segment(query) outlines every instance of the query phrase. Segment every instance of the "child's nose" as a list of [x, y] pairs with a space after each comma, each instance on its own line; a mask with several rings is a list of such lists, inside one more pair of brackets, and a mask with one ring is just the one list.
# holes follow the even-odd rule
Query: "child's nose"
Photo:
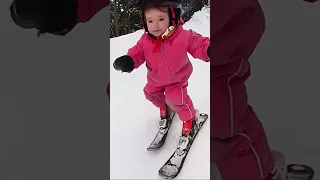
[[155, 25], [156, 28], [159, 28], [159, 22], [156, 22]]

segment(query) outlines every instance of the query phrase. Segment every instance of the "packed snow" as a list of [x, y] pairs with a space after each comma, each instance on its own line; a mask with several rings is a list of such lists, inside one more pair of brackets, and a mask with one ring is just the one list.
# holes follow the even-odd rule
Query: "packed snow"
[[[143, 89], [146, 83], [146, 69], [144, 65], [130, 73], [122, 73], [111, 68], [110, 75], [111, 88], [110, 113], [110, 175], [110, 179], [163, 179], [158, 175], [158, 171], [174, 151], [177, 145], [181, 131], [182, 123], [176, 115], [172, 125], [165, 144], [160, 150], [152, 152], [147, 151], [147, 148], [155, 136], [158, 130], [159, 109], [146, 99], [143, 92]], [[208, 120], [198, 135], [190, 151], [180, 174], [176, 179], [210, 179], [210, 143], [209, 139], [210, 131], [210, 123]], [[189, 81], [188, 92], [194, 103], [196, 109], [209, 115], [210, 101], [210, 81], [209, 77], [210, 73], [210, 64], [194, 58], [189, 55], [192, 63], [194, 67], [194, 71]], [[129, 48], [133, 46], [143, 33], [143, 29], [133, 33], [110, 39], [110, 45], [111, 49], [110, 54], [111, 66], [116, 58], [125, 54]], [[210, 9], [205, 7], [196, 13], [184, 26], [185, 29], [191, 29], [207, 37], [210, 37]]]

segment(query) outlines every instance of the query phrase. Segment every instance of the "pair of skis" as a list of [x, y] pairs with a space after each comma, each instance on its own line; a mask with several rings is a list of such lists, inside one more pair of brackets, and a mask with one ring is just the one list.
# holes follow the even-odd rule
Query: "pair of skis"
[[[188, 153], [198, 133], [208, 118], [208, 114], [200, 113], [196, 121], [196, 127], [192, 136], [180, 136], [179, 142], [177, 148], [170, 157], [160, 169], [159, 174], [162, 178], [167, 179], [172, 179], [176, 177], [180, 172], [182, 168]], [[303, 164], [290, 164], [286, 165], [284, 157], [280, 152], [274, 152], [276, 157], [279, 162], [277, 162], [278, 166], [284, 167], [283, 172], [284, 170], [282, 180], [313, 180], [315, 173], [314, 169], [307, 165]], [[165, 119], [161, 119], [159, 123], [159, 131], [154, 139], [150, 145], [147, 149], [149, 151], [154, 151], [160, 149], [164, 144], [166, 139], [174, 117], [176, 113], [169, 111], [167, 116]]]
[[[165, 179], [172, 179], [176, 177], [180, 172], [182, 168], [188, 153], [198, 133], [201, 129], [203, 125], [206, 121], [208, 119], [208, 115], [204, 113], [200, 113], [197, 118], [195, 122], [196, 122], [196, 125], [194, 131], [195, 132], [190, 135], [186, 136], [181, 135], [179, 141], [178, 145], [176, 149], [170, 157], [160, 169], [159, 172], [160, 177], [164, 178]], [[174, 117], [175, 116], [175, 112], [169, 111], [166, 118], [165, 119], [161, 119], [159, 123], [159, 131], [154, 139], [150, 145], [147, 149], [149, 151], [153, 151], [157, 150], [161, 148], [165, 142]]]

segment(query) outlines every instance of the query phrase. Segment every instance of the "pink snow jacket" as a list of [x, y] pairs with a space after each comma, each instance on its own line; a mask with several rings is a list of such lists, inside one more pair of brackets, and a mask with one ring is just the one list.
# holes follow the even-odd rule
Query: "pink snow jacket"
[[156, 86], [162, 86], [172, 84], [172, 83], [186, 81], [190, 76], [193, 71], [193, 67], [188, 57], [187, 52], [195, 58], [197, 58], [206, 62], [211, 61], [207, 54], [207, 49], [210, 44], [210, 40], [208, 37], [204, 37], [200, 35], [191, 30], [184, 30], [182, 26], [184, 23], [182, 19], [179, 25], [172, 34], [169, 38], [163, 40], [160, 46], [156, 52], [153, 52], [156, 40], [152, 38], [145, 32], [138, 41], [136, 45], [129, 49], [127, 54], [133, 59], [134, 63], [134, 68], [137, 68], [145, 62], [148, 70], [147, 77], [148, 83], [152, 84]]

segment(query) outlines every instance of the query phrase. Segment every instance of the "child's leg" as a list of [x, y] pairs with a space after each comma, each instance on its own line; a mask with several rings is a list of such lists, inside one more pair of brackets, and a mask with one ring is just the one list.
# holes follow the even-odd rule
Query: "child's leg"
[[188, 81], [183, 81], [185, 82], [175, 83], [173, 84], [165, 87], [165, 95], [166, 101], [169, 107], [178, 114], [179, 118], [183, 121], [192, 120], [195, 118], [195, 111], [192, 100], [190, 98], [187, 91]]
[[166, 104], [165, 99], [164, 93], [165, 89], [164, 87], [157, 87], [152, 85], [148, 83], [144, 88], [144, 92], [146, 99], [147, 99], [155, 105], [156, 107], [161, 108], [165, 107]]

